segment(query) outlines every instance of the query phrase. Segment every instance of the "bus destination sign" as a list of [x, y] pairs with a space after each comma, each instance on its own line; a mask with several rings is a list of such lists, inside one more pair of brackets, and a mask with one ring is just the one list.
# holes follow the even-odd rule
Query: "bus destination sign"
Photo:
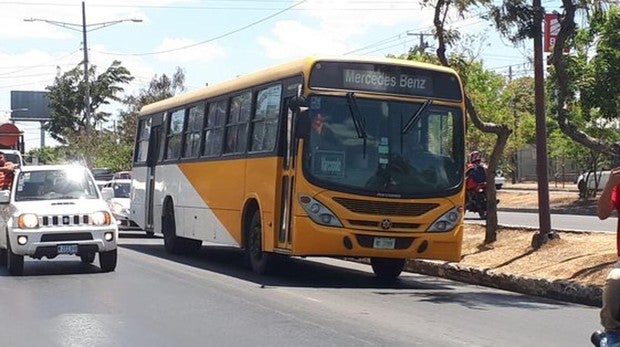
[[317, 87], [349, 90], [366, 91], [415, 96], [428, 96], [459, 101], [463, 98], [457, 76], [447, 72], [406, 66], [377, 64], [326, 62], [318, 62], [312, 69], [309, 82], [312, 89]]
[[392, 75], [385, 72], [343, 69], [343, 87], [352, 89], [371, 90], [386, 92], [395, 91], [406, 94], [418, 94], [427, 95], [432, 92], [432, 79], [427, 76], [413, 76], [405, 74]]

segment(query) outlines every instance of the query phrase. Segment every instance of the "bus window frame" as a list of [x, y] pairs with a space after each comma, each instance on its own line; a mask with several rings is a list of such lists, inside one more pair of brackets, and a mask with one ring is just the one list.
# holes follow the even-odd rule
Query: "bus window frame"
[[[260, 85], [253, 88], [253, 103], [251, 117], [249, 120], [251, 131], [249, 137], [248, 148], [247, 152], [249, 156], [264, 156], [271, 153], [276, 153], [280, 154], [281, 129], [281, 123], [283, 120], [283, 113], [282, 113], [284, 101], [284, 87], [283, 85], [284, 79], [280, 79], [280, 80], [266, 84]], [[278, 117], [276, 117], [277, 121], [276, 132], [275, 131], [276, 137], [274, 145], [271, 149], [252, 150], [252, 146], [254, 141], [255, 124], [261, 122], [266, 123], [265, 118], [257, 121], [256, 118], [256, 114], [258, 98], [258, 94], [262, 91], [266, 91], [275, 86], [280, 86], [280, 91], [278, 109]]]
[[[199, 158], [203, 160], [213, 159], [221, 157], [223, 153], [224, 140], [225, 134], [225, 128], [228, 116], [228, 110], [230, 101], [227, 95], [221, 95], [206, 101], [205, 117], [201, 134], [201, 152]], [[211, 154], [205, 154], [205, 150], [207, 147], [206, 138], [206, 134], [208, 130], [214, 130], [219, 128], [223, 129], [222, 130], [222, 141], [218, 152]], [[208, 119], [210, 115], [211, 105], [215, 105], [223, 101], [227, 104], [225, 105], [224, 118], [224, 122], [220, 125], [216, 124], [212, 127], [208, 129]], [[216, 119], [217, 122], [217, 116]]]
[[[190, 161], [198, 159], [201, 157], [203, 148], [203, 138], [204, 128], [206, 116], [206, 102], [202, 101], [185, 106], [186, 110], [185, 128], [183, 132], [183, 143], [181, 151], [180, 161]], [[199, 136], [198, 141], [199, 141], [198, 152], [193, 156], [186, 156], [187, 144], [187, 135], [196, 133], [195, 131], [190, 133], [188, 131], [189, 119], [191, 111], [194, 107], [202, 112], [202, 120], [197, 132]]]
[[[181, 157], [183, 146], [183, 137], [186, 119], [187, 119], [187, 107], [178, 107], [167, 111], [166, 127], [165, 132], [165, 144], [163, 147], [163, 155], [160, 159], [161, 162], [171, 162], [178, 161]], [[171, 136], [172, 123], [173, 115], [179, 111], [183, 111], [183, 122], [180, 133]], [[174, 157], [169, 157], [169, 143], [171, 138], [176, 135], [180, 135], [181, 141], [179, 144], [179, 151], [178, 156]]]
[[[233, 93], [227, 95], [228, 103], [226, 121], [224, 126], [223, 145], [221, 156], [224, 157], [236, 157], [243, 156], [248, 153], [249, 145], [250, 124], [254, 109], [255, 97], [256, 93], [254, 92], [254, 88], [249, 88]], [[232, 124], [229, 123], [232, 116], [231, 111], [233, 99], [237, 97], [240, 97], [246, 93], [249, 94], [250, 105], [248, 118], [243, 122], [239, 122]], [[244, 124], [246, 125], [245, 138], [245, 147], [239, 151], [230, 152], [226, 152], [228, 137], [228, 129], [234, 127], [238, 130]], [[237, 144], [239, 140], [237, 135]]]

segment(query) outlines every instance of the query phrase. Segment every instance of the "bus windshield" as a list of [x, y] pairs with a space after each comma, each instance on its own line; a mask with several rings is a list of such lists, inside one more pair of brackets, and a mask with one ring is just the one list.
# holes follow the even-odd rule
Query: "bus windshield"
[[464, 162], [464, 143], [463, 116], [460, 108], [436, 105], [429, 100], [414, 103], [400, 101], [368, 99], [353, 97], [315, 96], [309, 98], [310, 133], [306, 137], [304, 152], [304, 171], [307, 178], [313, 183], [326, 188], [387, 197], [447, 195], [454, 193], [454, 189], [459, 188], [462, 181]]

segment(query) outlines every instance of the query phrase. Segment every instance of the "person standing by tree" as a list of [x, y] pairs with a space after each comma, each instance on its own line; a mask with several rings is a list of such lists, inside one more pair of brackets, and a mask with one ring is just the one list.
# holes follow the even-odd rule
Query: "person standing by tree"
[[[618, 262], [608, 275], [604, 286], [602, 299], [603, 303], [600, 314], [601, 319], [601, 323], [605, 330], [604, 334], [601, 332], [595, 332], [596, 338], [593, 335], [593, 340], [604, 336], [606, 340], [607, 346], [620, 346], [620, 262]], [[620, 166], [610, 171], [610, 177], [603, 191], [598, 200], [597, 210], [599, 218], [603, 220], [609, 217], [614, 209], [620, 214]], [[619, 217], [617, 228], [617, 252], [620, 257], [620, 219]]]
[[6, 189], [10, 189], [14, 174], [15, 165], [11, 162], [6, 160], [4, 153], [0, 151], [0, 189], [4, 190]]

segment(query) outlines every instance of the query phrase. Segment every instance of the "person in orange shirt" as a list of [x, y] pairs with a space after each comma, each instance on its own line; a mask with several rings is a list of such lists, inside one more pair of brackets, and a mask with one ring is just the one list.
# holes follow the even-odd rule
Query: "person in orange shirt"
[[10, 189], [14, 174], [15, 165], [11, 162], [6, 160], [4, 153], [0, 151], [0, 190]]
[[[601, 323], [605, 330], [604, 332], [597, 331], [593, 334], [592, 341], [598, 341], [602, 338], [606, 338], [607, 346], [620, 346], [620, 260], [609, 273], [607, 277], [605, 285], [603, 289], [602, 306], [600, 314]], [[601, 194], [598, 200], [598, 217], [603, 220], [608, 218], [615, 209], [620, 215], [620, 166], [610, 171], [610, 177]], [[617, 226], [617, 252], [620, 257], [620, 217]]]

